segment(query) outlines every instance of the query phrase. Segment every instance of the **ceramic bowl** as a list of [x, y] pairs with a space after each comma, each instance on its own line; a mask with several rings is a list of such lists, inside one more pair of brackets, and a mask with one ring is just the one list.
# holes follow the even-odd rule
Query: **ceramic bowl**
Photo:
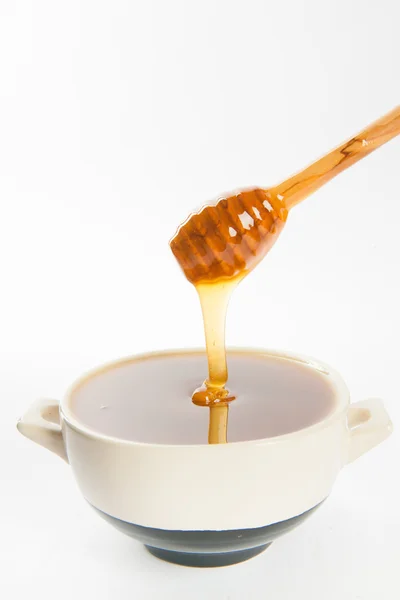
[[[292, 362], [322, 374], [334, 389], [334, 401], [328, 414], [309, 425], [294, 431], [280, 435], [218, 445], [198, 444], [149, 443], [116, 438], [91, 429], [76, 417], [72, 405], [78, 394], [80, 400], [110, 397], [127, 392], [130, 372], [136, 362], [184, 353], [199, 354], [199, 350], [175, 350], [128, 358], [108, 364], [79, 379], [70, 389], [62, 401], [38, 400], [19, 421], [18, 428], [22, 434], [54, 452], [69, 463], [83, 496], [100, 515], [117, 529], [143, 543], [153, 555], [171, 562], [193, 566], [222, 566], [237, 563], [259, 554], [276, 539], [302, 523], [328, 497], [341, 468], [383, 441], [391, 433], [391, 422], [380, 400], [374, 399], [350, 404], [348, 391], [341, 377], [327, 365], [304, 356], [268, 351], [259, 351], [263, 356], [282, 359], [289, 367]], [[130, 391], [139, 420], [143, 409], [139, 399]], [[151, 427], [152, 419], [146, 416], [145, 425]], [[239, 351], [233, 349], [228, 352], [228, 359]], [[255, 351], [240, 349], [240, 353]], [[165, 418], [165, 429], [170, 426]]]

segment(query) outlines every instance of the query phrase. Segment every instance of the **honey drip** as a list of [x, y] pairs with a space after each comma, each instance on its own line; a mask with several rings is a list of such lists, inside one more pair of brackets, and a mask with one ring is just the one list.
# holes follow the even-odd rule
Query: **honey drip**
[[209, 376], [202, 386], [194, 392], [192, 399], [195, 404], [210, 407], [209, 443], [227, 443], [228, 405], [236, 397], [225, 387], [228, 378], [225, 348], [225, 319], [230, 295], [242, 278], [256, 266], [276, 241], [284, 226], [290, 209], [306, 198], [338, 174], [400, 133], [400, 105], [392, 111], [331, 152], [277, 186], [267, 189], [256, 188], [244, 190], [225, 198], [219, 199], [214, 205], [206, 206], [199, 212], [190, 216], [180, 227], [169, 244], [187, 279], [196, 287], [202, 307], [208, 360]]
[[227, 429], [229, 405], [235, 398], [225, 386], [228, 378], [225, 345], [225, 327], [227, 308], [232, 291], [243, 277], [244, 272], [239, 278], [223, 280], [214, 284], [203, 283], [196, 286], [202, 309], [205, 334], [209, 376], [202, 386], [193, 393], [192, 400], [194, 404], [201, 406], [208, 406], [210, 410], [209, 430], [208, 439], [210, 444], [227, 443]]

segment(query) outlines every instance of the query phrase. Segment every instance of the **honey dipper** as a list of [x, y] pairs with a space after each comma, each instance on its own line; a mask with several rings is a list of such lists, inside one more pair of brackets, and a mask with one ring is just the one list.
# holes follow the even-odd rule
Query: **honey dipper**
[[220, 279], [230, 279], [249, 271], [261, 260], [276, 241], [286, 221], [289, 210], [344, 170], [396, 136], [400, 134], [400, 105], [393, 110], [341, 145], [298, 173], [277, 186], [267, 189], [256, 188], [240, 191], [231, 196], [220, 199], [213, 205], [205, 206], [197, 213], [190, 216], [180, 227], [170, 242], [170, 247], [189, 281], [196, 285], [200, 283], [210, 283]]

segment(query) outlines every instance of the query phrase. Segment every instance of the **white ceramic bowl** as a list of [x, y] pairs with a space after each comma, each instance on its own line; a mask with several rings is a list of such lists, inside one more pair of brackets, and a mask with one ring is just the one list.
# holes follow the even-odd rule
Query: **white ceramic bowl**
[[[92, 430], [78, 420], [71, 408], [71, 401], [78, 393], [93, 394], [101, 379], [110, 375], [118, 380], [136, 361], [179, 353], [199, 354], [199, 350], [175, 350], [127, 358], [104, 366], [79, 379], [70, 389], [62, 401], [37, 400], [19, 422], [17, 427], [22, 434], [54, 452], [69, 462], [83, 496], [102, 516], [120, 530], [143, 542], [154, 555], [176, 563], [199, 566], [220, 566], [242, 561], [261, 552], [276, 538], [302, 522], [330, 493], [340, 469], [387, 438], [392, 428], [390, 420], [380, 400], [372, 399], [349, 405], [349, 393], [341, 377], [327, 365], [303, 356], [267, 351], [257, 351], [265, 356], [282, 358], [323, 374], [334, 389], [334, 405], [328, 415], [312, 425], [288, 434], [221, 445], [143, 443], [111, 437]], [[251, 352], [255, 350], [232, 349], [229, 354]], [[139, 412], [142, 404], [133, 397]]]

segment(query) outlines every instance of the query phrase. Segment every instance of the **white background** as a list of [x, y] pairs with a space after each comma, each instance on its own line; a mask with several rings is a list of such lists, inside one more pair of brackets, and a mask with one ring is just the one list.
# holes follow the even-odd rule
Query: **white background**
[[[196, 570], [172, 566], [150, 557], [139, 544], [111, 529], [89, 509], [76, 488], [69, 468], [53, 455], [16, 434], [17, 418], [38, 395], [60, 398], [68, 385], [83, 371], [107, 360], [149, 349], [203, 345], [200, 311], [194, 291], [183, 277], [167, 245], [179, 222], [202, 203], [236, 187], [273, 185], [345, 139], [399, 103], [399, 4], [395, 0], [269, 1], [175, 0], [69, 0], [0, 0], [0, 231], [1, 277], [0, 349], [1, 355], [0, 486], [0, 595], [5, 598], [134, 598], [253, 599], [363, 600], [399, 598], [399, 434], [343, 471], [331, 497], [309, 522], [248, 563], [219, 570]], [[399, 138], [359, 163], [294, 210], [284, 233], [266, 260], [240, 285], [230, 305], [227, 337], [230, 344], [281, 348], [312, 355], [331, 364], [344, 375], [355, 401], [371, 396], [382, 396], [396, 426], [400, 421], [399, 350], [399, 172], [400, 142]]]

